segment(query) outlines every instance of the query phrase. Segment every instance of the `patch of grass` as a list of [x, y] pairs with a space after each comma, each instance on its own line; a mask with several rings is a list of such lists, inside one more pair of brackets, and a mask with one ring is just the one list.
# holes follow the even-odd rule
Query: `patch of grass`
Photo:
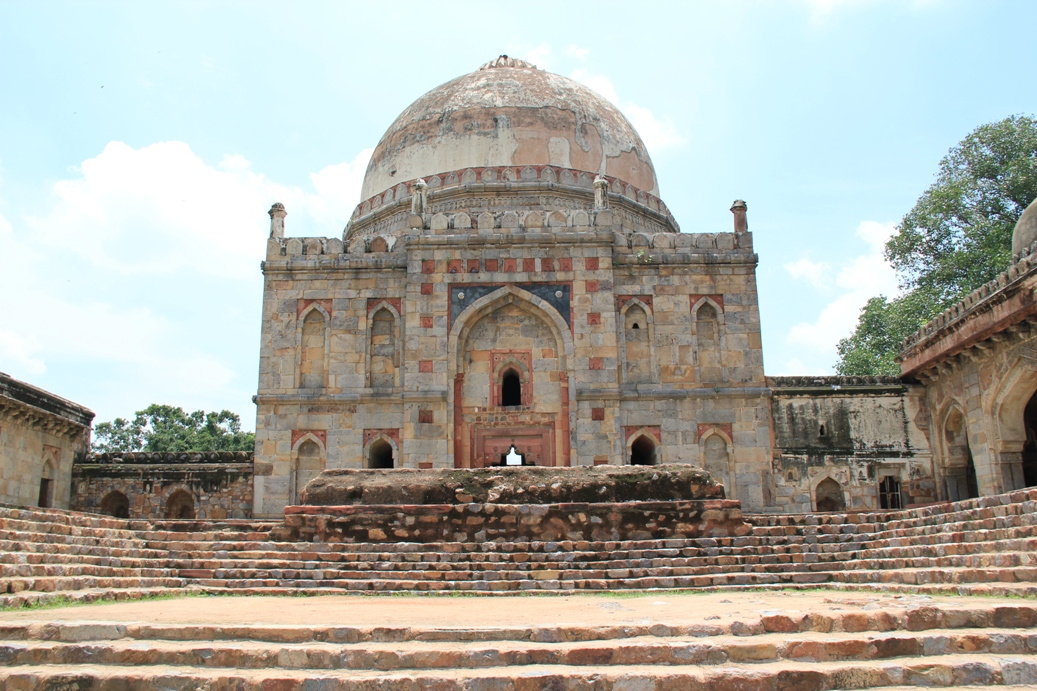
[[96, 604], [110, 604], [118, 602], [161, 600], [175, 600], [179, 599], [205, 596], [209, 593], [189, 590], [175, 592], [146, 594], [121, 599], [117, 598], [115, 593], [106, 593], [92, 599], [71, 597], [64, 594], [41, 598], [33, 601], [15, 604], [0, 605], [0, 612], [13, 611], [35, 611], [74, 607], [79, 607]]

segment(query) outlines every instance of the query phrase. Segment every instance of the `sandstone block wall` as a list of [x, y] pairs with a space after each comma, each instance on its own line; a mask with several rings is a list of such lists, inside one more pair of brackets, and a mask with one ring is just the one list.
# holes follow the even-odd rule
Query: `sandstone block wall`
[[847, 510], [881, 509], [880, 485], [886, 477], [887, 488], [899, 486], [901, 506], [937, 501], [937, 494], [928, 439], [929, 423], [922, 387], [904, 385], [895, 377], [776, 377], [769, 380], [773, 388], [772, 405], [775, 441], [773, 467], [775, 505], [781, 512], [806, 513], [827, 508], [822, 504], [827, 488], [836, 494], [828, 496]]

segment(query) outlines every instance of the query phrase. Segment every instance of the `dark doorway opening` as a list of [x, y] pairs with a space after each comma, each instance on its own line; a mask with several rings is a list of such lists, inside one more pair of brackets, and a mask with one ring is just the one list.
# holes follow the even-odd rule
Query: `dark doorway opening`
[[118, 518], [129, 518], [129, 501], [124, 493], [117, 491], [112, 491], [103, 498], [100, 507], [103, 514]]
[[40, 483], [38, 506], [46, 508], [52, 506], [53, 502], [53, 480], [49, 478], [41, 478]]
[[393, 458], [393, 450], [391, 444], [383, 439], [379, 439], [371, 444], [368, 454], [368, 468], [375, 469], [390, 469], [394, 467]]
[[632, 444], [630, 461], [631, 465], [656, 465], [656, 445], [649, 439], [642, 435], [637, 438]]

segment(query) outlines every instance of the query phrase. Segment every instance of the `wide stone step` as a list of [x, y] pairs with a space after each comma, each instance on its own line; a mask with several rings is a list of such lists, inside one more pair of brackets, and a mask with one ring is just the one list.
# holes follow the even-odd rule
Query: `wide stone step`
[[0, 607], [13, 608], [20, 608], [49, 603], [73, 604], [112, 601], [136, 600], [161, 596], [182, 596], [194, 591], [185, 587], [182, 583], [173, 587], [90, 588], [65, 591], [61, 590], [44, 592], [27, 590], [12, 594], [0, 594]]
[[136, 532], [125, 527], [119, 528], [110, 528], [72, 523], [59, 523], [46, 520], [35, 520], [27, 518], [18, 518], [7, 516], [0, 516], [0, 531], [30, 532], [56, 536], [63, 536], [102, 539], [139, 539]]
[[20, 552], [40, 554], [45, 555], [49, 554], [76, 555], [96, 557], [145, 559], [165, 559], [169, 556], [169, 552], [159, 549], [144, 548], [131, 546], [119, 546], [125, 543], [115, 543], [115, 545], [86, 545], [64, 544], [26, 540], [8, 540], [0, 539], [0, 552]]
[[0, 580], [0, 593], [19, 593], [25, 591], [49, 592], [112, 588], [116, 589], [139, 588], [177, 588], [185, 585], [185, 579], [170, 576], [160, 577], [111, 576], [41, 576], [27, 578], [13, 577]]
[[285, 669], [364, 669], [381, 670], [478, 668], [527, 665], [605, 666], [614, 665], [719, 665], [790, 660], [810, 662], [882, 660], [903, 657], [934, 657], [959, 654], [1030, 655], [1037, 651], [1037, 639], [1026, 631], [1003, 629], [972, 629], [920, 634], [904, 632], [866, 635], [842, 634], [763, 634], [754, 636], [674, 637], [647, 636], [627, 637], [603, 645], [601, 641], [579, 642], [533, 642], [520, 640], [360, 643], [313, 642], [288, 644], [247, 639], [216, 642], [210, 641], [127, 640], [74, 642], [28, 641], [0, 643], [0, 661], [5, 665], [71, 664], [136, 665], [140, 664], [255, 669], [274, 667]]
[[1032, 659], [993, 655], [948, 655], [934, 662], [932, 658], [905, 657], [892, 660], [811, 663], [790, 661], [721, 665], [617, 665], [604, 668], [593, 666], [535, 665], [497, 666], [474, 669], [408, 670], [214, 669], [183, 666], [149, 665], [122, 667], [92, 664], [16, 666], [0, 669], [0, 680], [6, 689], [95, 689], [99, 691], [153, 688], [172, 690], [242, 691], [369, 690], [374, 688], [455, 690], [494, 689], [540, 690], [544, 689], [614, 691], [637, 689], [781, 689], [809, 691], [844, 688], [873, 688], [897, 685], [951, 687], [1037, 684], [1037, 664]]
[[61, 552], [34, 552], [10, 551], [0, 553], [0, 564], [36, 564], [59, 565], [63, 564], [118, 568], [157, 568], [167, 568], [168, 559], [132, 557], [102, 556]]
[[156, 567], [145, 568], [141, 567], [103, 566], [84, 564], [73, 564], [63, 563], [59, 564], [41, 563], [27, 564], [0, 564], [0, 582], [10, 578], [29, 578], [71, 576], [122, 577], [143, 577], [148, 578], [169, 577], [175, 575], [173, 570], [168, 568]]
[[53, 545], [64, 547], [104, 548], [119, 545], [124, 549], [146, 549], [145, 544], [141, 541], [119, 538], [86, 537], [70, 535], [61, 535], [28, 531], [22, 531], [0, 530], [0, 542], [28, 545]]

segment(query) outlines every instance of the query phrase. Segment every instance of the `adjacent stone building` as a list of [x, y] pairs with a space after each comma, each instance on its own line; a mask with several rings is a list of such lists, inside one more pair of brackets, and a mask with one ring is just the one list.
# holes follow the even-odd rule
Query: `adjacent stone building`
[[82, 406], [4, 374], [0, 372], [0, 502], [5, 504], [65, 508], [69, 507], [72, 469], [74, 461], [85, 456], [89, 447], [91, 423], [95, 413]]
[[1037, 307], [1033, 294], [1037, 287], [1037, 200], [1022, 213], [1013, 235], [1013, 263], [1006, 271], [942, 313], [904, 343], [901, 358], [903, 376], [921, 382], [925, 388], [925, 399], [931, 420], [934, 467], [940, 498], [953, 500], [998, 493], [1037, 484]]

